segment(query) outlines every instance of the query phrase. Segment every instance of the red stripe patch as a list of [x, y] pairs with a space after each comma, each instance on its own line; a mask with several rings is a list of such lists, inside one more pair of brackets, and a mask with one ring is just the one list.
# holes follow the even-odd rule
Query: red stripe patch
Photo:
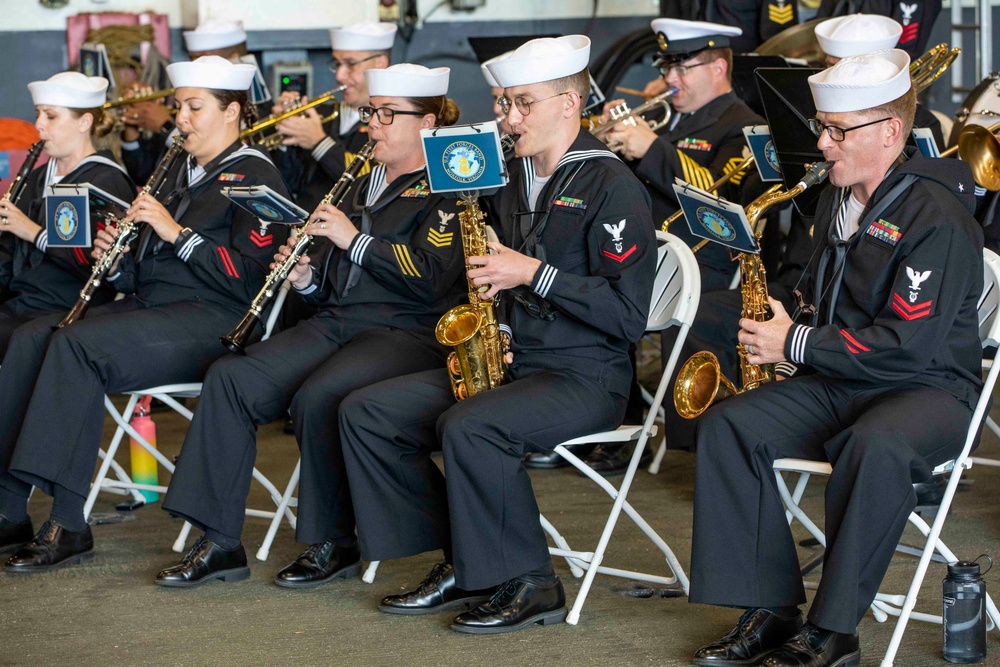
[[905, 320], [909, 321], [929, 316], [931, 312], [933, 301], [931, 300], [910, 305], [897, 294], [894, 294], [892, 305], [893, 310]]
[[250, 240], [256, 245], [261, 248], [269, 246], [273, 240], [273, 233], [263, 236], [255, 230], [250, 230]]
[[79, 263], [84, 264], [89, 264], [88, 259], [82, 248], [73, 248], [74, 255]]
[[601, 251], [603, 255], [620, 263], [624, 262], [630, 255], [634, 253], [637, 248], [637, 245], [633, 245], [631, 248], [623, 253], [619, 254], [612, 253], [606, 250]]
[[904, 26], [899, 42], [903, 43], [911, 41], [917, 37], [919, 26], [919, 22], [913, 22], [908, 25]]
[[854, 354], [858, 354], [861, 352], [868, 352], [872, 350], [858, 341], [845, 330], [841, 329], [840, 332], [845, 339], [849, 349]]
[[225, 247], [219, 246], [218, 251], [224, 268], [227, 274], [232, 278], [238, 278], [240, 277], [232, 261], [227, 249]]

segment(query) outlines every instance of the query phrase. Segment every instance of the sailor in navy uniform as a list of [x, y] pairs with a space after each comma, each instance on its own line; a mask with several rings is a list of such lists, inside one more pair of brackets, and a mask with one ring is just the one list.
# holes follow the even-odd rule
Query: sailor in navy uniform
[[[982, 231], [973, 217], [972, 173], [961, 161], [920, 158], [904, 147], [915, 105], [906, 52], [894, 49], [844, 59], [809, 80], [817, 110], [818, 146], [832, 163], [829, 186], [818, 200], [813, 255], [803, 281], [802, 309], [794, 320], [772, 299], [773, 319], [763, 322], [741, 319], [739, 338], [752, 364], [777, 363], [780, 373], [795, 375], [723, 401], [704, 413], [698, 431], [690, 601], [747, 608], [733, 633], [695, 652], [695, 665], [763, 664], [768, 667], [857, 665], [860, 659], [857, 626], [873, 599], [916, 500], [912, 483], [927, 480], [933, 467], [960, 453], [981, 383], [977, 307], [982, 288]], [[782, 456], [827, 461], [834, 467], [825, 494], [826, 551], [821, 581], [804, 625], [798, 606], [805, 601], [796, 549], [774, 481], [772, 462]]]
[[[333, 57], [330, 64], [339, 86], [347, 86], [340, 94], [341, 101], [337, 119], [323, 125], [319, 110], [311, 109], [281, 121], [276, 128], [284, 137], [283, 148], [273, 152], [273, 157], [300, 206], [312, 211], [338, 179], [357, 153], [368, 141], [367, 125], [360, 120], [358, 108], [369, 104], [369, 92], [366, 81], [366, 71], [389, 67], [391, 52], [397, 28], [395, 23], [378, 23], [368, 21], [329, 30]], [[272, 111], [279, 114], [284, 108], [278, 103]]]
[[[108, 279], [126, 298], [89, 310], [87, 317], [52, 333], [63, 314], [36, 319], [16, 330], [0, 369], [0, 547], [16, 550], [6, 564], [8, 572], [36, 572], [89, 559], [93, 552], [93, 538], [82, 512], [97, 457], [104, 421], [104, 394], [164, 384], [199, 381], [213, 360], [227, 353], [217, 340], [238, 322], [262, 284], [270, 259], [286, 237], [279, 228], [262, 229], [259, 220], [230, 202], [219, 190], [228, 184], [263, 185], [284, 193], [278, 172], [263, 151], [243, 146], [237, 136], [254, 68], [209, 55], [191, 63], [174, 63], [167, 68], [181, 105], [177, 123], [186, 136], [187, 159], [178, 159], [176, 173], [167, 175], [169, 195], [166, 207], [147, 193], [135, 198], [126, 216], [145, 223], [133, 253], [124, 255]], [[51, 517], [33, 538], [26, 507], [31, 485], [54, 498]], [[102, 257], [114, 235], [111, 227], [98, 232], [94, 257]]]
[[[88, 183], [127, 203], [135, 197], [135, 188], [122, 167], [113, 160], [109, 151], [95, 151], [91, 137], [105, 136], [111, 129], [114, 120], [101, 109], [109, 83], [104, 77], [88, 77], [78, 72], [63, 72], [43, 81], [27, 84], [37, 111], [36, 126], [50, 160], [46, 165], [35, 168], [27, 177], [17, 206], [5, 199], [0, 201], [0, 230], [11, 233], [0, 236], [5, 251], [0, 254], [0, 281], [12, 294], [0, 307], [0, 354], [4, 353], [14, 329], [33, 319], [51, 313], [65, 314], [77, 300], [81, 288], [90, 275], [92, 261], [88, 247], [62, 248], [49, 246], [46, 225], [46, 196], [51, 185]], [[114, 295], [113, 289], [104, 289], [95, 294], [95, 304], [109, 302]], [[94, 215], [90, 221], [90, 238], [94, 238], [102, 222]], [[78, 215], [70, 221], [80, 224]]]
[[[488, 68], [504, 89], [509, 122], [517, 139], [510, 183], [496, 195], [494, 205], [501, 242], [488, 244], [498, 254], [469, 258], [469, 277], [477, 285], [491, 285], [485, 296], [502, 295], [497, 317], [511, 337], [512, 362], [507, 383], [456, 403], [444, 368], [373, 384], [350, 395], [340, 406], [341, 433], [363, 558], [384, 561], [442, 548], [445, 557], [415, 591], [385, 598], [379, 608], [387, 613], [422, 614], [479, 606], [454, 618], [451, 629], [471, 633], [498, 633], [562, 621], [566, 615], [564, 590], [553, 570], [529, 477], [521, 461], [529, 450], [550, 450], [566, 439], [620, 425], [632, 374], [627, 349], [644, 331], [654, 275], [656, 245], [644, 189], [627, 167], [580, 126], [581, 105], [589, 90], [588, 63], [590, 40], [582, 35], [531, 40]], [[443, 449], [444, 475], [430, 457], [436, 449]]]
[[[731, 38], [741, 33], [740, 28], [711, 23], [673, 19], [656, 19], [651, 22], [652, 30], [658, 35], [661, 50], [654, 64], [660, 69], [668, 87], [677, 90], [669, 99], [673, 113], [668, 125], [657, 134], [645, 123], [621, 123], [604, 135], [604, 140], [630, 162], [636, 174], [646, 185], [653, 203], [653, 220], [657, 229], [679, 207], [672, 186], [677, 178], [704, 189], [742, 162], [745, 143], [743, 127], [766, 122], [735, 95], [731, 86], [732, 52], [729, 46]], [[702, 291], [727, 288], [737, 268], [728, 250], [713, 244], [702, 249], [696, 256], [701, 271]], [[691, 246], [701, 239], [692, 235], [683, 220], [679, 220], [668, 229]], [[731, 201], [738, 201], [737, 189], [742, 177], [737, 175], [719, 192]], [[601, 120], [610, 120], [607, 110]]]
[[247, 350], [246, 357], [228, 356], [213, 364], [206, 378], [199, 405], [162, 507], [206, 530], [203, 548], [157, 575], [157, 585], [189, 586], [216, 579], [231, 580], [249, 572], [240, 538], [256, 449], [255, 428], [282, 416], [290, 409], [302, 455], [296, 531], [297, 541], [311, 546], [274, 578], [277, 585], [299, 588], [315, 586], [337, 577], [357, 576], [361, 567], [355, 532], [354, 514], [340, 447], [336, 416], [340, 400], [353, 390], [384, 379], [443, 366], [446, 352], [434, 339], [434, 327], [441, 314], [460, 301], [467, 288], [456, 201], [429, 192], [418, 131], [457, 122], [458, 108], [446, 96], [450, 70], [404, 64], [366, 72], [374, 107], [363, 107], [380, 164], [354, 187], [341, 212], [329, 205], [320, 206], [310, 218], [309, 232], [321, 241], [311, 263], [307, 257], [290, 274], [291, 283], [320, 310], [315, 316]]

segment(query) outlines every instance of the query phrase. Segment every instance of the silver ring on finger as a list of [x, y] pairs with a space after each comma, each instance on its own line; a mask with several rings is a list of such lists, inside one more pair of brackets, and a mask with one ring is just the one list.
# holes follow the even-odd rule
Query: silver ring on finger
[[7, 217], [8, 216], [4, 216], [0, 217], [0, 223], [5, 226], [9, 225], [9, 221]]
[[754, 346], [751, 344], [747, 344], [745, 347], [747, 354], [751, 356], [755, 354], [754, 350]]
[[319, 227], [322, 229], [326, 229], [326, 223], [320, 223]]

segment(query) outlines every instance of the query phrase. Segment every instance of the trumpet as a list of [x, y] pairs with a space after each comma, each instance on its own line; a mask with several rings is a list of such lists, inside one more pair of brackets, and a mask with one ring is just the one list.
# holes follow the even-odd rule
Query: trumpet
[[[737, 344], [743, 388], [739, 391], [732, 382], [722, 374], [717, 357], [709, 351], [698, 352], [687, 360], [678, 373], [674, 388], [674, 405], [681, 417], [691, 419], [700, 415], [715, 402], [736, 394], [754, 389], [767, 382], [774, 380], [773, 364], [752, 364], [747, 361], [747, 352], [742, 344]], [[741, 273], [742, 318], [764, 321], [768, 318], [769, 309], [765, 270], [758, 254], [739, 253]], [[808, 170], [796, 186], [784, 192], [770, 190], [747, 205], [746, 214], [758, 241], [762, 231], [757, 223], [765, 211], [775, 205], [792, 199], [808, 188], [823, 182], [827, 177], [833, 162], [808, 165]]]
[[[232, 352], [244, 355], [246, 345], [264, 310], [275, 295], [288, 274], [306, 252], [313, 241], [313, 237], [304, 231], [307, 222], [301, 226], [296, 228], [289, 240], [292, 249], [284, 261], [277, 263], [266, 278], [263, 286], [251, 303], [250, 308], [244, 317], [230, 333], [220, 339], [223, 345]], [[345, 197], [358, 174], [373, 154], [376, 145], [376, 141], [369, 141], [362, 148], [320, 204], [332, 204], [338, 207]]]
[[175, 88], [169, 88], [142, 95], [138, 95], [133, 97], [121, 97], [105, 102], [102, 106], [104, 110], [135, 104], [152, 101], [175, 95]]
[[250, 143], [259, 144], [268, 149], [278, 148], [285, 137], [274, 128], [280, 122], [286, 119], [302, 113], [310, 109], [332, 102], [333, 110], [330, 114], [321, 118], [321, 122], [325, 123], [336, 119], [339, 115], [339, 104], [334, 95], [345, 90], [347, 85], [328, 91], [304, 104], [297, 103], [279, 114], [273, 114], [259, 121], [241, 132], [240, 139], [246, 140]]
[[[145, 222], [124, 219], [116, 219], [109, 214], [109, 223], [114, 223], [118, 231], [118, 235], [108, 249], [95, 264], [91, 274], [80, 293], [77, 301], [71, 310], [52, 330], [57, 330], [84, 318], [94, 295], [111, 269], [124, 253], [126, 247], [137, 237]], [[183, 150], [186, 135], [177, 135], [145, 185], [140, 194], [152, 194], [156, 196], [165, 182], [170, 169]]]
[[669, 98], [679, 91], [675, 86], [659, 95], [650, 99], [635, 109], [631, 109], [624, 103], [610, 110], [612, 120], [590, 129], [591, 134], [598, 138], [616, 125], [623, 122], [635, 125], [636, 118], [640, 118], [657, 108], [663, 108], [664, 116], [659, 122], [649, 124], [652, 130], [657, 131], [669, 124], [672, 113], [672, 109], [669, 104]]

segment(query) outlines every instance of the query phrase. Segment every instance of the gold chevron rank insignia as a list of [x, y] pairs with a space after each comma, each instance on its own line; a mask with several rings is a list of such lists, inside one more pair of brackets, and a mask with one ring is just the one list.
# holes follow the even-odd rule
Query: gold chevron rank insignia
[[407, 246], [400, 244], [392, 244], [392, 248], [394, 252], [397, 262], [403, 274], [412, 277], [420, 278], [420, 274], [412, 260]]
[[[368, 160], [362, 167], [357, 176], [358, 178], [369, 173], [371, 169], [372, 160]], [[356, 154], [349, 151], [345, 151], [345, 169], [350, 166], [356, 156]]]
[[774, 23], [782, 25], [790, 22], [794, 17], [794, 7], [790, 4], [785, 6], [783, 2], [781, 5], [768, 4], [768, 9], [769, 19]]
[[702, 189], [707, 189], [714, 181], [710, 171], [706, 168], [699, 165], [691, 158], [681, 152], [677, 153], [682, 168], [683, 176], [683, 180], [690, 184]]
[[[727, 174], [735, 169], [740, 164], [744, 161], [739, 157], [734, 157], [729, 160], [725, 166], [723, 171], [723, 175]], [[745, 173], [744, 171], [733, 176], [730, 180], [731, 183], [739, 186]]]
[[448, 247], [452, 244], [454, 233], [452, 232], [442, 233], [432, 228], [429, 230], [427, 238], [428, 242], [432, 245], [439, 248]]

